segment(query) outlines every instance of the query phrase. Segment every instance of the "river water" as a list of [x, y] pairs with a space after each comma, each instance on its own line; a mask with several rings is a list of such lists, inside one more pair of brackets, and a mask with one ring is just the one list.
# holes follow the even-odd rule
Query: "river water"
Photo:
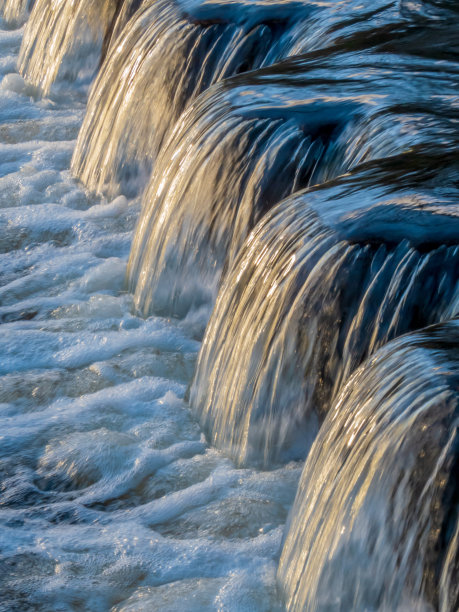
[[294, 463], [269, 474], [236, 469], [228, 459], [207, 445], [183, 397], [193, 371], [199, 344], [181, 324], [160, 317], [140, 318], [131, 314], [132, 297], [123, 290], [126, 265], [140, 202], [121, 196], [109, 202], [88, 195], [69, 173], [69, 164], [85, 109], [86, 84], [61, 89], [55, 98], [40, 99], [35, 89], [23, 83], [15, 68], [23, 30], [2, 30], [1, 35], [1, 261], [1, 332], [0, 432], [1, 473], [0, 610], [110, 610], [181, 610], [213, 609], [214, 601], [223, 609], [274, 609], [276, 562], [287, 512], [293, 499], [301, 468]]
[[283, 2], [146, 2], [125, 4], [97, 78], [102, 41], [112, 15], [110, 2], [82, 2], [69, 18], [67, 1], [55, 21], [46, 21], [51, 1], [38, 0], [26, 27], [28, 4], [5, 2], [0, 37], [0, 611], [81, 611], [240, 612], [406, 610], [454, 612], [459, 604], [458, 571], [458, 424], [459, 195], [459, 68], [454, 5], [446, 2], [357, 3]]

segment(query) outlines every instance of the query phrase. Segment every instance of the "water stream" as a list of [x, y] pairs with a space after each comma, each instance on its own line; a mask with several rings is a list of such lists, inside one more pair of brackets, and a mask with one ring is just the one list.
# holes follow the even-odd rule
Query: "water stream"
[[265, 0], [0, 0], [0, 599], [0, 611], [321, 612], [456, 612], [459, 606], [458, 368], [459, 264], [459, 80], [458, 11], [454, 0], [367, 1]]

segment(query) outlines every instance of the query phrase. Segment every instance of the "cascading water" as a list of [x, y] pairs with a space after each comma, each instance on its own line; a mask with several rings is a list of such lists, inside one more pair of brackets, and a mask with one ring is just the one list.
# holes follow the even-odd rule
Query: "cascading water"
[[[72, 162], [72, 170], [92, 191], [138, 193], [143, 187], [166, 135], [188, 103], [213, 83], [245, 71], [269, 65], [278, 60], [330, 42], [337, 34], [335, 25], [345, 8], [325, 3], [294, 0], [287, 2], [270, 2], [243, 0], [235, 3], [224, 0], [219, 2], [174, 0], [157, 0], [144, 3], [144, 10], [139, 12], [107, 59], [89, 99], [88, 109]], [[393, 13], [381, 2], [359, 27], [372, 30], [376, 13], [381, 20], [395, 20]], [[355, 3], [349, 1], [344, 3], [349, 11]]]
[[74, 79], [80, 73], [88, 72], [92, 76], [98, 64], [103, 43], [110, 36], [110, 31], [114, 26], [113, 22], [122, 2], [131, 5], [133, 0], [80, 0], [76, 2], [69, 0], [35, 0], [33, 9], [26, 26], [19, 59], [19, 71], [28, 81], [42, 90], [44, 94], [48, 94], [59, 73]]
[[236, 469], [226, 457], [207, 446], [182, 396], [192, 376], [198, 345], [174, 322], [154, 317], [144, 320], [131, 314], [131, 299], [122, 288], [133, 229], [139, 210], [138, 202], [121, 197], [107, 203], [85, 192], [70, 175], [69, 164], [85, 109], [85, 83], [63, 83], [43, 101], [31, 95], [14, 70], [24, 30], [3, 30], [0, 22], [0, 455], [0, 608], [2, 612], [67, 610], [176, 612], [185, 606], [188, 611], [251, 609], [266, 612], [280, 611], [275, 585], [275, 574], [283, 527], [301, 470], [294, 464], [268, 474]]
[[115, 0], [114, 8], [111, 20], [112, 21], [105, 26], [105, 33], [101, 51], [100, 64], [104, 61], [109, 50], [111, 43], [115, 42], [126, 26], [128, 22], [133, 16], [139, 8], [146, 4], [147, 0]]
[[[135, 236], [129, 264], [129, 284], [135, 295], [136, 308], [145, 314], [156, 312], [184, 316], [189, 309], [213, 303], [223, 266], [230, 263], [253, 226], [272, 205], [296, 190], [328, 180], [348, 171], [363, 160], [383, 158], [442, 138], [446, 150], [456, 147], [453, 91], [459, 86], [459, 76], [454, 65], [445, 64], [449, 85], [438, 95], [444, 76], [437, 71], [436, 62], [400, 58], [395, 69], [390, 54], [336, 53], [332, 51], [281, 65], [282, 69], [271, 69], [240, 76], [213, 87], [184, 114], [157, 162], [144, 198], [143, 208]], [[433, 112], [425, 101], [430, 96], [444, 115]]]
[[[15, 29], [31, 5], [0, 0], [0, 561], [0, 607], [2, 611], [220, 612], [345, 611], [456, 611], [459, 546], [457, 468], [457, 344], [459, 220], [457, 7], [449, 0], [316, 0], [292, 2], [212, 0], [37, 0], [25, 29]], [[92, 190], [132, 195], [153, 170], [146, 197], [106, 200], [81, 187], [69, 172], [72, 164]], [[218, 291], [217, 303], [202, 346], [197, 341]], [[186, 399], [187, 393], [215, 447], [209, 446]], [[285, 531], [303, 465], [299, 460], [309, 449], [300, 490]], [[88, 85], [97, 69], [99, 73], [86, 110]], [[16, 73], [20, 44], [25, 80]], [[267, 472], [240, 466], [245, 461], [271, 469]], [[130, 281], [134, 296], [125, 291], [128, 256]]]
[[33, 0], [0, 0], [0, 13], [3, 17], [4, 21], [11, 26], [20, 25], [26, 21], [29, 13], [33, 4]]
[[[363, 190], [363, 182], [374, 174], [372, 168], [341, 180], [332, 186], [305, 192], [281, 203], [266, 215], [250, 236], [224, 281], [202, 345], [191, 393], [191, 403], [214, 444], [230, 453], [240, 464], [250, 460], [267, 466], [273, 460], [304, 457], [317, 430], [317, 420], [322, 419], [341, 384], [366, 356], [395, 336], [437, 321], [446, 320], [459, 313], [459, 287], [457, 281], [459, 270], [459, 212], [456, 193], [448, 198], [421, 192], [394, 193], [384, 199], [384, 185], [374, 180], [371, 188]], [[352, 185], [359, 185], [359, 199]]]
[[[279, 199], [291, 192], [292, 188], [305, 186], [321, 173], [323, 167], [330, 171], [322, 159], [338, 157], [341, 152], [332, 140], [341, 130], [339, 123], [321, 125], [321, 118], [311, 113], [311, 125], [303, 126], [289, 110], [276, 109], [264, 116], [263, 110], [257, 115], [257, 107], [241, 121], [239, 115], [245, 92], [242, 88], [232, 108], [225, 105], [225, 97], [211, 96], [203, 102], [208, 111], [200, 121], [195, 121], [193, 113], [184, 120], [183, 128], [162, 155], [144, 199], [143, 210], [132, 251], [129, 270], [130, 284], [135, 290], [135, 306], [146, 315], [152, 311], [184, 315], [188, 310], [211, 304], [227, 252], [235, 252], [254, 222]], [[222, 106], [223, 113], [216, 112]]]
[[425, 611], [434, 609], [444, 612], [458, 609], [459, 527], [457, 470], [459, 461], [459, 370], [458, 365], [459, 325], [456, 321], [400, 338], [381, 349], [352, 376], [331, 408], [307, 459], [290, 517], [279, 567], [278, 577], [285, 594], [287, 610], [408, 610]]
[[[237, 23], [237, 12], [228, 14], [226, 3], [213, 5], [206, 10], [206, 2], [189, 8], [168, 0], [160, 0], [149, 3], [139, 12], [107, 59], [107, 63], [96, 82], [89, 101], [88, 110], [74, 155], [72, 166], [74, 172], [91, 190], [115, 193], [121, 188], [126, 193], [139, 191], [139, 185], [144, 183], [165, 136], [188, 102], [213, 83], [231, 75], [272, 62], [286, 54], [293, 43], [289, 17], [292, 12], [290, 5], [275, 4], [257, 13], [249, 23]], [[280, 18], [285, 18], [285, 24], [272, 21]]]

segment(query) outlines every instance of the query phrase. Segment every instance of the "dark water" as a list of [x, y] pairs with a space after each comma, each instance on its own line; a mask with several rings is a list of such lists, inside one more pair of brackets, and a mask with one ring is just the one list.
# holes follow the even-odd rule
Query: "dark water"
[[0, 610], [316, 611], [453, 612], [459, 609], [458, 365], [459, 259], [459, 8], [453, 0], [346, 1], [190, 0], [2, 0], [0, 50]]

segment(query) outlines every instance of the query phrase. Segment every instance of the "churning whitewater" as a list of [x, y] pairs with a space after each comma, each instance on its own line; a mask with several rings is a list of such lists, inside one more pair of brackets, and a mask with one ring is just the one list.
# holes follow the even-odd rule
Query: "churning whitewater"
[[0, 612], [186, 612], [456, 612], [459, 608], [459, 85], [458, 8], [449, 0], [0, 0]]

